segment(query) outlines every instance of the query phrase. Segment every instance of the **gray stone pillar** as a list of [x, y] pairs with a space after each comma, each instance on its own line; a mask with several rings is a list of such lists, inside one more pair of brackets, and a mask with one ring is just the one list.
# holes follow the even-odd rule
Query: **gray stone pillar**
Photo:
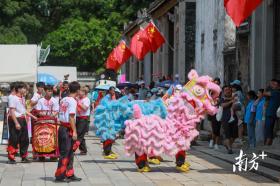
[[251, 82], [250, 80], [251, 89], [265, 88], [270, 79], [273, 77], [273, 44], [274, 40], [273, 36], [274, 30], [273, 32], [274, 27], [273, 20], [273, 12], [274, 14], [273, 7], [270, 1], [263, 1], [261, 6], [255, 11], [252, 17], [251, 46], [251, 51], [250, 72], [250, 76]]
[[181, 83], [186, 81], [185, 70], [186, 72], [186, 35], [185, 37], [186, 31], [186, 2], [182, 1], [179, 2], [178, 12], [179, 16], [178, 17], [178, 32], [179, 36], [178, 45], [178, 63], [179, 71], [178, 71]]
[[143, 62], [144, 64], [144, 80], [146, 83], [146, 85], [149, 85], [151, 81], [151, 77], [152, 79], [151, 74], [152, 74], [151, 69], [151, 62], [152, 64], [151, 57], [151, 53], [148, 53], [145, 57]]
[[[168, 71], [169, 49], [168, 43], [165, 43], [162, 47], [161, 51], [162, 61], [161, 60], [162, 66], [161, 71], [163, 75], [168, 75]], [[167, 42], [168, 42], [169, 30], [169, 24], [168, 17], [169, 16], [165, 15], [160, 19], [160, 29], [164, 36]]]

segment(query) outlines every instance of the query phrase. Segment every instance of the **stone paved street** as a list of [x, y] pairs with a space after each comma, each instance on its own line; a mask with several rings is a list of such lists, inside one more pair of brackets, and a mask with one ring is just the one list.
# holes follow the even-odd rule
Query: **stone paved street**
[[81, 183], [70, 183], [68, 184], [54, 183], [54, 174], [57, 163], [55, 162], [34, 162], [30, 164], [23, 164], [19, 163], [15, 165], [10, 165], [6, 164], [7, 159], [4, 145], [0, 146], [0, 164], [1, 186], [15, 186], [19, 185], [24, 186], [30, 186], [35, 185], [39, 186], [46, 185], [79, 185], [83, 186], [92, 185], [117, 185], [121, 186], [138, 185], [144, 186], [153, 185], [164, 185], [168, 186], [177, 185], [230, 185], [234, 186], [243, 185], [280, 185], [271, 180], [253, 173], [232, 174], [232, 165], [202, 153], [197, 150], [192, 150], [188, 156], [188, 159], [191, 163], [191, 169], [189, 173], [180, 173], [175, 170], [174, 163], [172, 158], [164, 157], [165, 161], [159, 166], [152, 166], [152, 172], [148, 173], [138, 173], [137, 171], [132, 157], [129, 158], [124, 155], [122, 140], [118, 140], [116, 145], [114, 146], [114, 150], [120, 155], [119, 159], [114, 161], [104, 160], [101, 153], [101, 146], [99, 140], [92, 135], [87, 137], [87, 141], [89, 149], [88, 155], [84, 156], [75, 155], [75, 168], [77, 176], [84, 178]]

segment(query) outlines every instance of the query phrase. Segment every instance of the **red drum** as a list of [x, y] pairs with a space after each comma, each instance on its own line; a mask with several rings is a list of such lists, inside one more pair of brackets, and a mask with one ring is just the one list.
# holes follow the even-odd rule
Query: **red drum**
[[45, 116], [40, 118], [33, 124], [32, 129], [32, 140], [33, 154], [33, 158], [42, 157], [47, 157], [56, 158], [59, 156], [58, 145], [58, 126], [56, 118], [48, 116]]

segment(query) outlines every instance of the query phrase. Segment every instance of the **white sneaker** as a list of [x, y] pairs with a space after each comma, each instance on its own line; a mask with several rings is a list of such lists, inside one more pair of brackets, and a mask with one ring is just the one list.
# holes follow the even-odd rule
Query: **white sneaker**
[[210, 139], [209, 148], [213, 148], [214, 144], [214, 142], [215, 141], [211, 140]]
[[231, 116], [230, 120], [228, 122], [230, 123], [234, 121], [235, 120], [233, 116]]
[[215, 143], [214, 148], [215, 150], [219, 150], [219, 146], [216, 144]]

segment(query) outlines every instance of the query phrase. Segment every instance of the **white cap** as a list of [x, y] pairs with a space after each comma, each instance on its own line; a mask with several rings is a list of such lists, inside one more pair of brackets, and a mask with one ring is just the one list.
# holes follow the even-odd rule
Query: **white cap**
[[176, 84], [176, 89], [178, 90], [182, 90], [182, 85], [178, 84], [177, 86]]

